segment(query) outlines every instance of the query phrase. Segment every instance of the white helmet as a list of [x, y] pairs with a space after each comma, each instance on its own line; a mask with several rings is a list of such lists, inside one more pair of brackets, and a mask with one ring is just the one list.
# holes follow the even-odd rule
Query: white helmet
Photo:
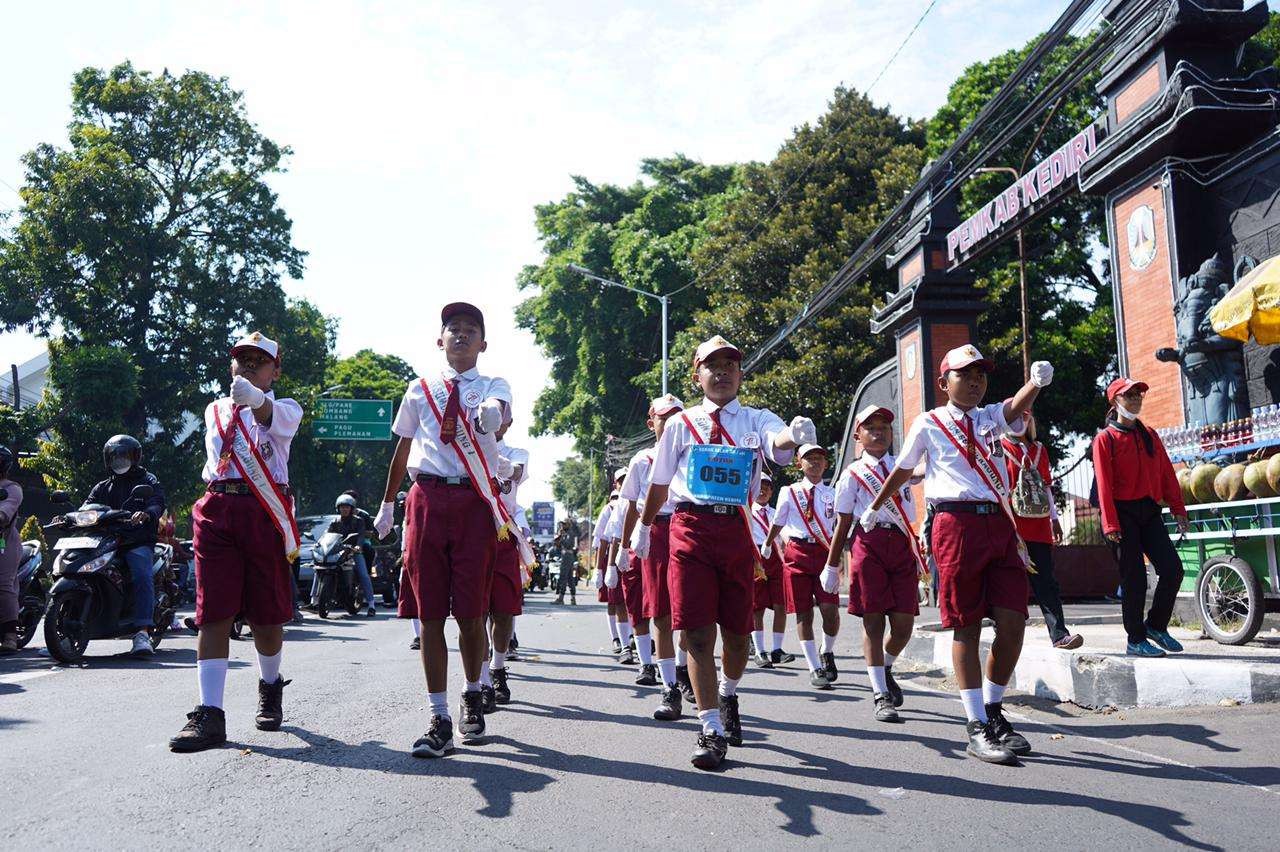
[[338, 497], [335, 502], [335, 510], [344, 505], [350, 506], [354, 510], [357, 505], [355, 498], [347, 494], [343, 494]]

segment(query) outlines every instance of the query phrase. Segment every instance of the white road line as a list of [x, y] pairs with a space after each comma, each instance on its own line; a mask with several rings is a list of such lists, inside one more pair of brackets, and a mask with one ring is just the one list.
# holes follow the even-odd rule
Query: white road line
[[0, 684], [15, 684], [58, 673], [58, 669], [51, 669], [39, 671], [21, 672], [3, 675], [0, 675]]

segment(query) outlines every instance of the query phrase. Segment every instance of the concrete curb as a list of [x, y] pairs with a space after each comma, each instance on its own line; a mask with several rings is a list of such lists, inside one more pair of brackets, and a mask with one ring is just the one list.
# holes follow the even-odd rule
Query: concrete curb
[[[1174, 655], [1157, 659], [1130, 658], [1124, 655], [1058, 650], [1046, 646], [1025, 646], [1010, 687], [1050, 700], [1071, 702], [1087, 708], [1124, 707], [1177, 707], [1215, 705], [1226, 699], [1241, 703], [1280, 702], [1280, 664], [1240, 661], [1207, 660]], [[917, 630], [898, 659], [918, 667], [952, 675], [950, 632]], [[990, 642], [981, 642], [982, 655], [989, 653]]]

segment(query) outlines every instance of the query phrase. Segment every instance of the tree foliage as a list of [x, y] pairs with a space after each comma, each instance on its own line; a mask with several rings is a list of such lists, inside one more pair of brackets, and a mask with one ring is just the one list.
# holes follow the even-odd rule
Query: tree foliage
[[[569, 517], [579, 517], [590, 516], [596, 507], [590, 505], [591, 491], [591, 467], [587, 460], [575, 455], [560, 460], [550, 480], [554, 499], [564, 507]], [[608, 495], [601, 489], [597, 489], [595, 495], [597, 504], [601, 503]]]

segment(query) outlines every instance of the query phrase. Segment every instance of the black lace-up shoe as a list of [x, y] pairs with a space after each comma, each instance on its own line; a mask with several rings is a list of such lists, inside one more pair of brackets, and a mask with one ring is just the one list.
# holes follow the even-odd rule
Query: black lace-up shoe
[[894, 706], [892, 696], [886, 692], [884, 693], [876, 693], [874, 696], [874, 717], [877, 721], [886, 722], [899, 722], [902, 720]]
[[975, 720], [968, 722], [966, 728], [969, 740], [966, 750], [968, 754], [984, 762], [1010, 765], [1016, 763], [1016, 756], [1005, 746], [998, 741], [991, 730], [990, 723], [983, 723]]
[[649, 686], [654, 686], [658, 684], [656, 664], [644, 664], [641, 668], [635, 681], [636, 685]]
[[187, 715], [187, 722], [183, 729], [169, 741], [170, 750], [177, 752], [195, 752], [219, 746], [226, 742], [225, 715], [221, 708], [200, 705]]
[[687, 666], [677, 666], [676, 675], [677, 687], [686, 702], [696, 706], [696, 699], [691, 682], [688, 667]]
[[774, 649], [771, 653], [771, 660], [774, 665], [787, 664], [795, 661], [795, 656], [780, 649]]
[[719, 696], [719, 707], [723, 724], [726, 732], [726, 737], [730, 745], [737, 747], [742, 746], [743, 741], [738, 696], [723, 696]]
[[255, 721], [257, 729], [267, 731], [275, 731], [279, 729], [282, 723], [282, 700], [283, 688], [291, 682], [279, 676], [274, 684], [267, 684], [260, 679], [258, 684], [259, 696], [258, 712]]
[[828, 690], [832, 688], [830, 681], [828, 680], [824, 669], [819, 669], [810, 673], [810, 683], [813, 688], [820, 690]]
[[885, 672], [886, 683], [889, 693], [892, 698], [894, 707], [897, 708], [902, 706], [904, 702], [904, 697], [903, 692], [893, 676], [891, 668], [886, 665]]
[[703, 733], [698, 736], [696, 747], [691, 757], [692, 764], [697, 768], [705, 770], [717, 769], [726, 758], [729, 744], [726, 737], [712, 733]]
[[829, 682], [833, 683], [837, 681], [838, 677], [838, 672], [835, 661], [835, 656], [833, 652], [825, 652], [820, 655], [820, 659], [823, 665], [823, 670]]
[[490, 685], [485, 685], [481, 684], [480, 693], [482, 697], [482, 711], [487, 715], [496, 712], [497, 706], [496, 696], [494, 687]]
[[440, 757], [454, 749], [453, 732], [453, 727], [451, 719], [440, 716], [432, 716], [427, 732], [414, 743], [412, 750], [412, 756], [419, 758], [431, 758]]
[[505, 667], [491, 669], [491, 678], [493, 682], [493, 689], [495, 694], [496, 704], [501, 705], [508, 704], [511, 699], [511, 692], [508, 681], [509, 672]]
[[483, 708], [483, 697], [481, 691], [468, 691], [463, 693], [463, 698], [460, 708], [460, 722], [457, 728], [464, 742], [471, 743], [478, 743], [482, 741], [485, 733], [485, 722]]
[[1003, 714], [1001, 702], [985, 705], [991, 731], [996, 740], [1016, 755], [1025, 755], [1030, 753], [1032, 749], [1026, 738], [1016, 732], [1011, 724]]
[[673, 687], [664, 690], [660, 705], [652, 714], [654, 719], [664, 721], [674, 721], [680, 719], [682, 715], [682, 697], [679, 689]]

